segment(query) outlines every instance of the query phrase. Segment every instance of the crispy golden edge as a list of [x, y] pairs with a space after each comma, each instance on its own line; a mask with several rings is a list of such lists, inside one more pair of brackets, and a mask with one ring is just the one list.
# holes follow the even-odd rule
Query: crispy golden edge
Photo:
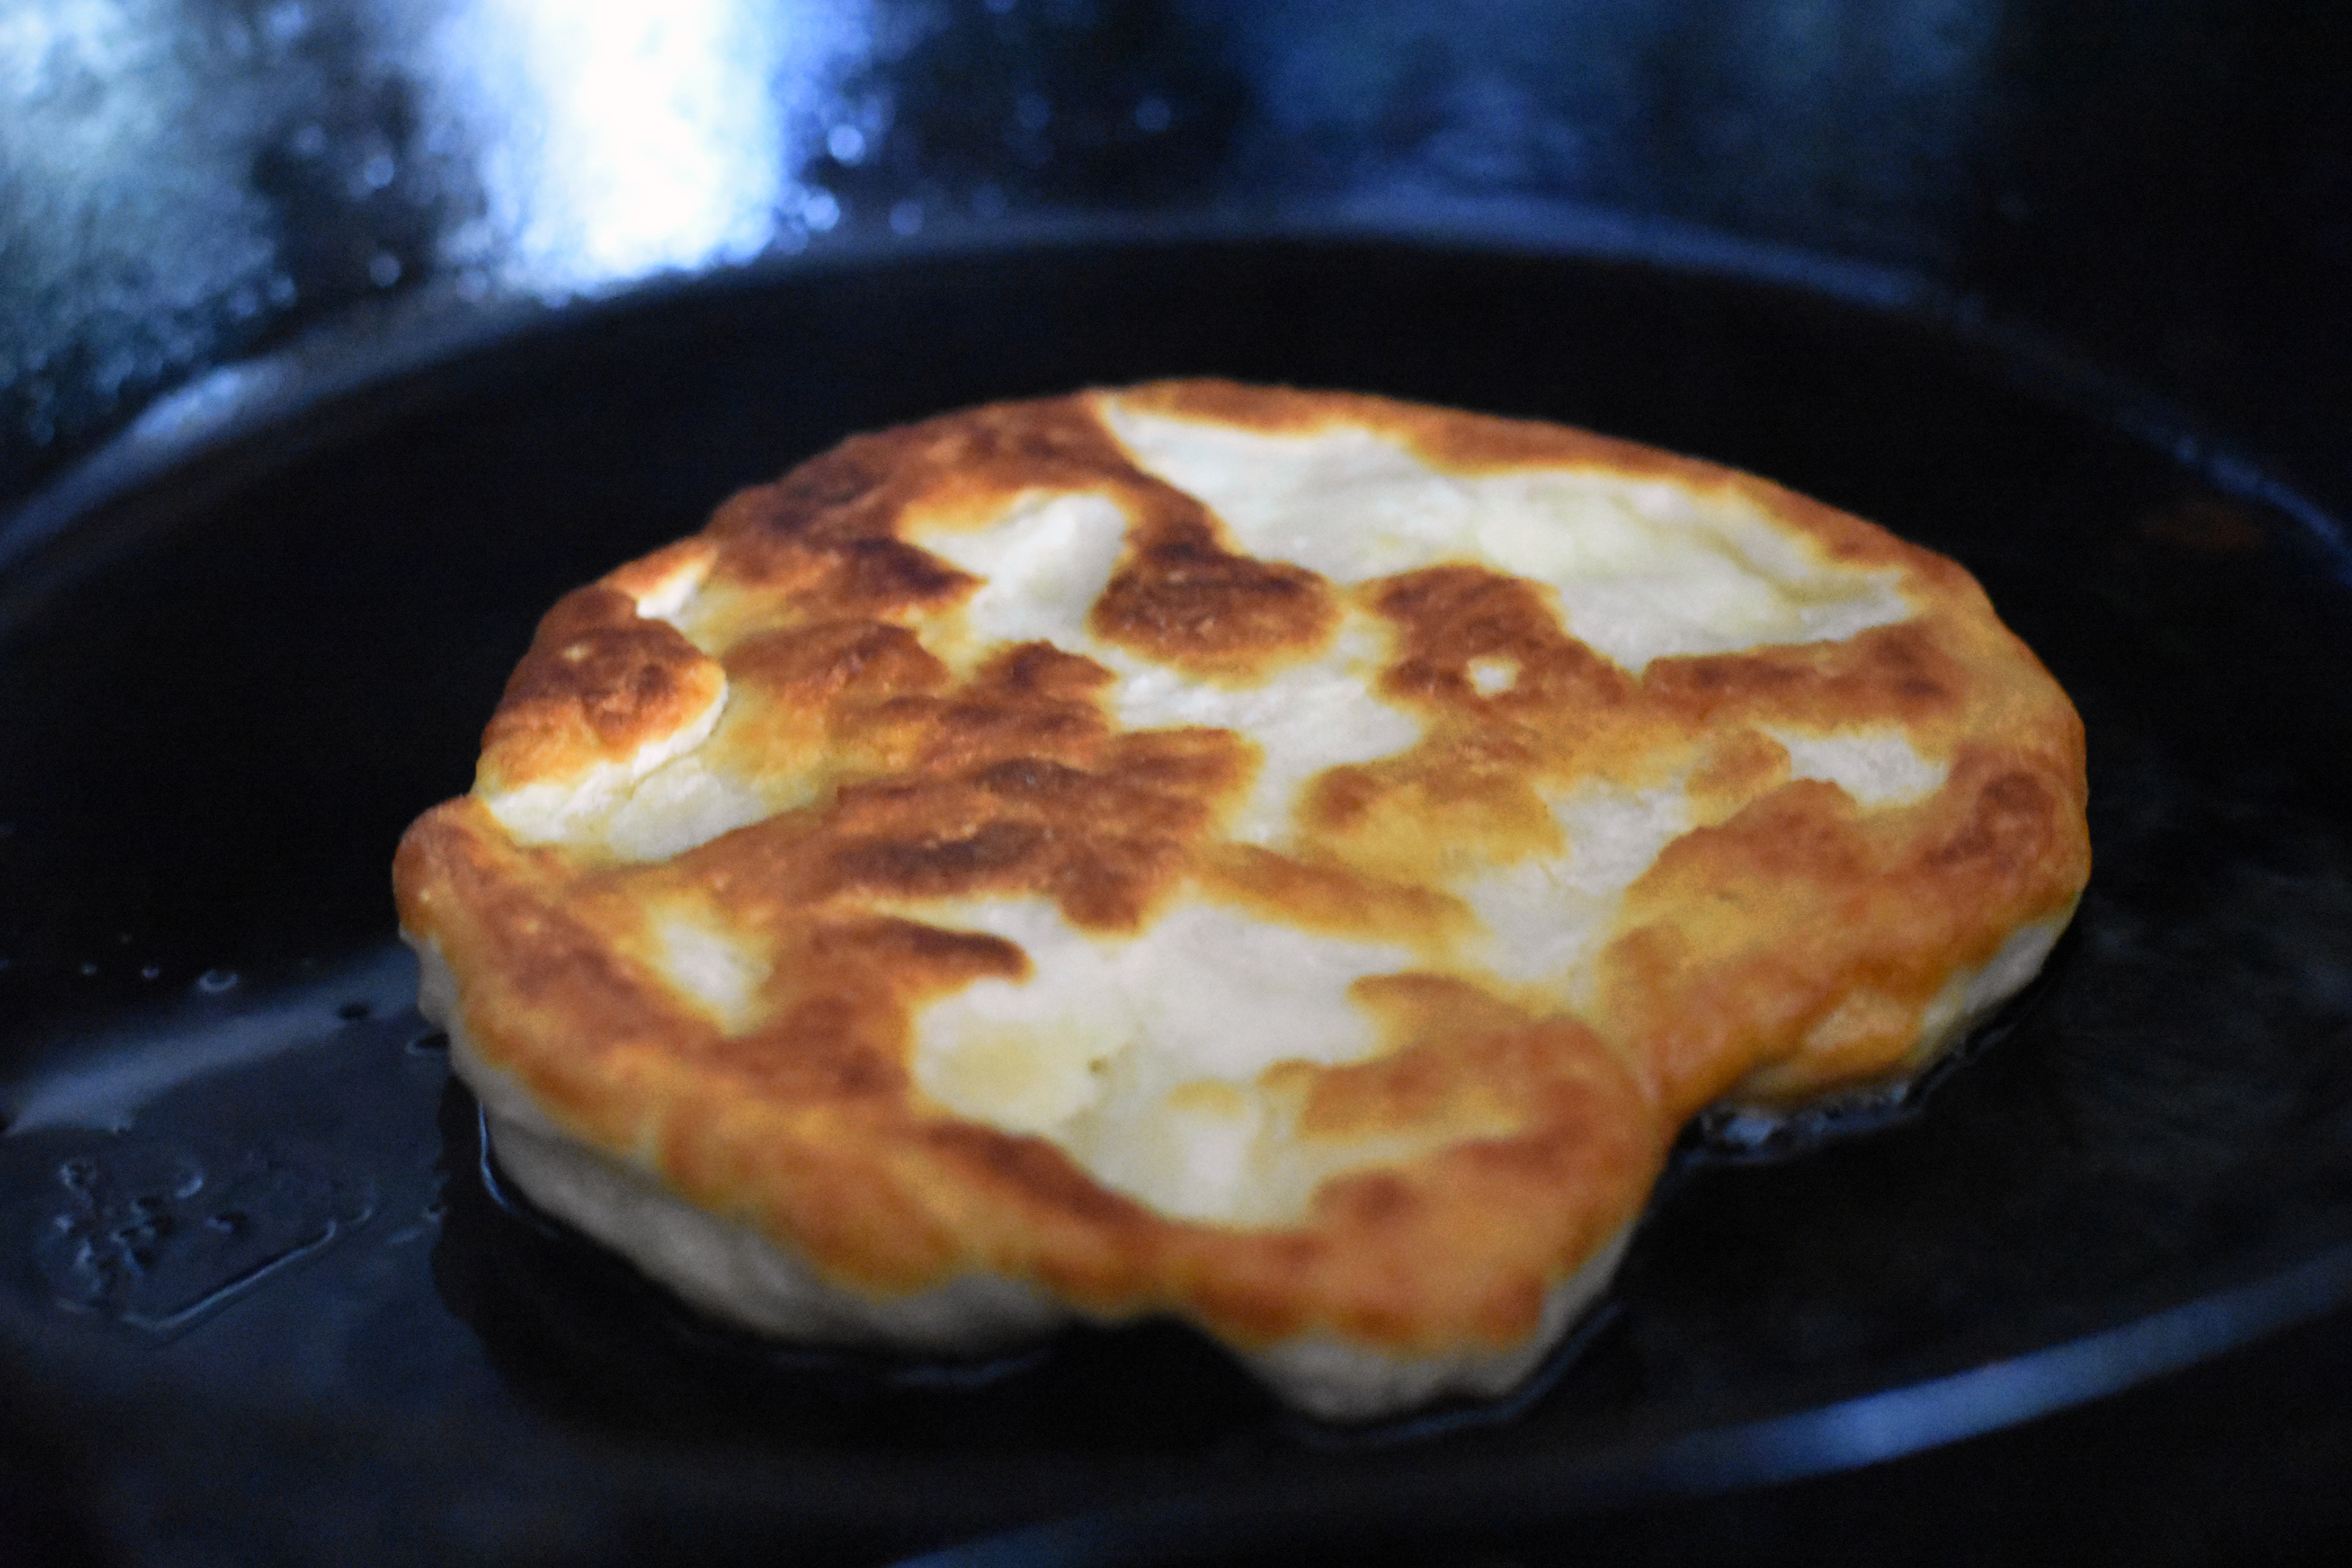
[[1038, 1282], [1104, 1317], [1172, 1310], [1244, 1343], [1268, 1344], [1312, 1328], [1398, 1348], [1523, 1338], [1549, 1285], [1637, 1213], [1662, 1153], [1654, 1114], [1634, 1079], [1574, 1020], [1529, 1018], [1486, 997], [1421, 1006], [1403, 1048], [1316, 1083], [1307, 1119], [1338, 1131], [1471, 1089], [1515, 1107], [1520, 1131], [1451, 1150], [1412, 1169], [1367, 1173], [1326, 1184], [1306, 1226], [1257, 1233], [1169, 1220], [1099, 1185], [1050, 1142], [973, 1125], [929, 1108], [911, 1089], [901, 1048], [911, 1001], [963, 975], [1015, 973], [1020, 959], [1006, 943], [853, 916], [803, 932], [807, 959], [793, 1005], [768, 1026], [731, 1040], [678, 1004], [657, 977], [617, 954], [557, 851], [517, 849], [470, 797], [435, 807], [408, 832], [394, 868], [404, 928], [440, 942], [460, 978], [460, 1003], [478, 1054], [525, 1084], [566, 1133], [652, 1168], [692, 1203], [752, 1226], [854, 1289], [895, 1294], [981, 1269]]
[[[1100, 395], [989, 406], [852, 440], [721, 506], [706, 533], [569, 596], [551, 613], [484, 739], [487, 784], [556, 775], [664, 732], [717, 667], [755, 715], [742, 733], [826, 774], [822, 798], [653, 867], [608, 867], [511, 844], [477, 797], [436, 806], [408, 832], [394, 866], [403, 927], [447, 954], [478, 1052], [528, 1087], [565, 1132], [649, 1168], [690, 1201], [752, 1226], [854, 1290], [894, 1294], [980, 1269], [1036, 1282], [1103, 1316], [1171, 1310], [1245, 1345], [1318, 1330], [1402, 1352], [1524, 1338], [1547, 1291], [1639, 1212], [1675, 1130], [1695, 1110], [1747, 1085], [1788, 1100], [1885, 1073], [1947, 973], [1987, 961], [2017, 925], [2066, 910], [2088, 876], [2082, 731], [2070, 704], [1957, 564], [1759, 479], [1582, 432], [1351, 396], [1183, 381], [1117, 393], [1129, 405], [1275, 431], [1361, 424], [1455, 471], [1569, 464], [1737, 494], [1842, 562], [1896, 572], [1918, 616], [1843, 642], [1654, 661], [1636, 678], [1572, 640], [1530, 585], [1474, 566], [1436, 566], [1349, 591], [1397, 631], [1385, 694], [1427, 717], [1427, 738], [1402, 757], [1325, 774], [1307, 805], [1305, 844], [1288, 857], [1222, 843], [1215, 822], [1252, 769], [1248, 745], [1220, 731], [1115, 732], [1095, 698], [1108, 672], [1043, 644], [1006, 650], [960, 683], [908, 630], [971, 592], [971, 579], [896, 535], [908, 511], [982, 521], [1024, 489], [1097, 490], [1128, 510], [1130, 545], [1095, 615], [1096, 635], [1213, 679], [1239, 679], [1319, 646], [1336, 618], [1339, 591], [1307, 572], [1243, 558], [1201, 504], [1137, 469], [1094, 411]], [[1171, 1221], [1100, 1185], [1052, 1143], [959, 1121], [922, 1100], [906, 1066], [913, 1010], [971, 979], [1026, 973], [1011, 943], [876, 915], [876, 903], [982, 893], [1042, 893], [1084, 928], [1132, 931], [1180, 887], [1314, 926], [1406, 942], [1430, 967], [1370, 987], [1393, 1048], [1375, 1061], [1303, 1073], [1304, 1127], [1339, 1135], [1461, 1112], [1465, 1096], [1504, 1106], [1517, 1131], [1326, 1183], [1301, 1225], [1258, 1231]], [[1602, 962], [1603, 998], [1582, 1020], [1527, 1007], [1447, 973], [1464, 911], [1424, 882], [1463, 842], [1507, 858], [1558, 835], [1533, 785], [1593, 776], [1639, 784], [1682, 766], [1710, 817], [1636, 882]], [[762, 1023], [731, 1037], [682, 1005], [622, 941], [641, 902], [704, 900], [775, 955]], [[1863, 814], [1834, 785], [1793, 781], [1762, 724], [1896, 724], [1952, 766], [1948, 784], [1915, 806]], [[635, 609], [634, 596], [688, 557], [731, 615], [715, 660]], [[1496, 657], [1521, 666], [1509, 691], [1481, 695], [1468, 666]]]
[[566, 776], [592, 763], [626, 760], [649, 740], [669, 735], [709, 705], [719, 687], [719, 670], [670, 625], [639, 616], [635, 599], [606, 580], [567, 594], [542, 619], [529, 652], [510, 678], [483, 740], [482, 781], [494, 787], [509, 787], [541, 778]]

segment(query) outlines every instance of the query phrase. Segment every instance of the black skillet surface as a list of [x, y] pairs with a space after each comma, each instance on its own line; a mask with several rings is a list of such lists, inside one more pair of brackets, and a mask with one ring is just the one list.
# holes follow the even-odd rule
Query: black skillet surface
[[[2084, 374], [1929, 318], [1719, 268], [1337, 238], [1111, 242], [801, 269], [585, 312], [194, 454], [165, 479], [99, 506], [0, 577], [0, 1442], [18, 1455], [0, 1500], [0, 1549], [136, 1563], [856, 1560], [961, 1546], [971, 1561], [1172, 1560], [1343, 1539], [1358, 1549], [1568, 1525], [1595, 1510], [1832, 1470], [2022, 1419], [2205, 1357], [2352, 1298], [2352, 574], [2332, 524]], [[1960, 557], [2074, 696], [2090, 730], [2096, 873], [2075, 931], [2012, 1026], [1904, 1124], [1776, 1165], [1694, 1165], [1655, 1207], [1603, 1321], [1523, 1409], [1352, 1436], [1292, 1422], [1199, 1343], [1164, 1327], [1082, 1335], [979, 1375], [762, 1352], [670, 1310], [624, 1269], [493, 1200], [467, 1101], [412, 1009], [384, 886], [391, 845], [411, 815], [467, 784], [478, 730], [540, 609], [568, 586], [695, 526], [713, 501], [856, 429], [986, 398], [1182, 372], [1341, 385], [1579, 422], [1763, 471]]]

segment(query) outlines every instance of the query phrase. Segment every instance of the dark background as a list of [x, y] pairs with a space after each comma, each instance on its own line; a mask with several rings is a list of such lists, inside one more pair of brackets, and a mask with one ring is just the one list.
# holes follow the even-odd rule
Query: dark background
[[[1, 1001], [59, 1016], [102, 921], [133, 924], [140, 944], [97, 980], [130, 996], [147, 960], [197, 1005], [224, 952], [254, 974], [382, 933], [374, 859], [317, 874], [349, 824], [250, 750], [131, 823], [110, 862], [96, 780], [131, 797], [152, 726], [199, 740], [225, 670], [341, 747], [322, 768], [394, 830], [416, 801], [461, 785], [469, 731], [537, 603], [611, 560], [646, 508], [675, 532], [754, 447], [730, 386], [785, 386], [811, 440], [834, 420], [904, 415], [881, 373], [761, 372], [737, 342], [727, 285], [766, 305], [761, 339], [855, 353], [912, 277], [929, 313], [879, 332], [908, 363], [940, 332], [941, 389], [992, 391], [982, 300], [1029, 300], [1022, 247], [1051, 235], [1382, 231], [1626, 258], [1625, 308], [1584, 334], [1629, 363], [1652, 342], [1717, 380], [1660, 363], [1576, 406], [1781, 464], [1779, 476], [1908, 508], [1915, 452], [1868, 452], [1731, 396], [1775, 384], [1771, 353], [1839, 343], [1795, 306], [1730, 300], [1692, 317], [1643, 281], [1643, 257], [1766, 276], [1995, 349], [2010, 394], [1938, 458], [1949, 478], [2017, 462], [2008, 489], [2052, 540], [2085, 516], [2080, 551], [1970, 556], [2037, 639], [2097, 671], [2109, 780], [2133, 725], [2209, 734], [2195, 812], [2147, 789], [2111, 791], [2104, 845], [2153, 843], [2187, 868], [2168, 888], [2103, 861], [2116, 907], [2176, 909], [2183, 933], [2212, 889], [2263, 891], [2218, 944], [2141, 953], [2149, 1031], [2229, 977], [2247, 1005], [2210, 1036], [2215, 1080], [2243, 1041], [2291, 1042], [2277, 1016], [2342, 1026], [2352, 983], [2307, 891], [2352, 882], [2273, 823], [2305, 809], [2342, 843], [2341, 738], [2278, 761], [2296, 715], [2341, 713], [2342, 592], [2273, 614], [2281, 580], [2339, 566], [2242, 562], [2243, 504], [2272, 496], [2315, 539], [2352, 497], [2352, 8], [2158, 0], [2126, 7], [1948, 0], [1098, 0], [566, 5], [541, 0], [20, 0], [0, 13], [0, 632], [36, 627], [0, 672]], [[2011, 1560], [2030, 1550], [2130, 1561], [2331, 1560], [2350, 1525], [2352, 1325], [2342, 1308], [2186, 1372], [2019, 1428], [1842, 1474], [1710, 1497], [1531, 1509], [1538, 1476], [1504, 1520], [1432, 1512], [1419, 1533], [1320, 1517], [1316, 1538], [1377, 1562]], [[204, 1444], [215, 1405], [162, 1407], [125, 1445], [82, 1418], [137, 1407], [135, 1357], [82, 1403], [47, 1404], [50, 1363], [26, 1352], [1, 1387], [0, 1562], [106, 1560], [125, 1538], [176, 1542], [186, 1562], [331, 1552], [333, 1532], [301, 1516], [256, 1536], [257, 1497], [335, 1513], [371, 1493], [382, 1457], [295, 1405]], [[1286, 355], [1439, 380], [1444, 355], [1398, 372], [1378, 338], [1427, 292], [1393, 256], [1356, 274], [1365, 344], [1330, 344], [1338, 307], [1276, 303], [1244, 369], [1277, 374]], [[461, 516], [402, 526], [453, 488], [492, 497], [508, 441], [592, 452], [621, 418], [670, 444], [661, 461], [584, 463], [498, 541]], [[546, 1560], [660, 1559], [661, 1511], [630, 1542], [514, 1513], [590, 1482], [484, 1480], [434, 1519], [478, 1542], [548, 1542]], [[1941, 429], [1959, 373], [1938, 360], [1916, 412], [1873, 336], [1851, 393], [1815, 363], [1790, 367], [1790, 406]], [[88, 643], [58, 607], [104, 601], [160, 631], [110, 647], [144, 704], [86, 726], [62, 690]], [[343, 711], [433, 641], [458, 647], [430, 754]], [[425, 1353], [527, 1355], [488, 1318], [352, 1337], [374, 1390], [421, 1384]], [[223, 541], [268, 556], [318, 661], [289, 685], [261, 637], [221, 630], [248, 600]], [[392, 569], [457, 541], [484, 546], [494, 570], [432, 589], [430, 626], [382, 587]], [[2246, 700], [2207, 655], [2253, 642], [2273, 668], [2311, 651], [2292, 698]], [[366, 548], [303, 531], [349, 477], [305, 452], [359, 454]], [[446, 1106], [427, 1148], [383, 1154], [418, 1192], [462, 1169], [463, 1115]], [[2337, 1172], [2351, 1098], [2331, 1067], [2311, 1094], [2309, 1169]], [[1119, 280], [1079, 260], [1062, 296], [1068, 321], [1140, 317]], [[91, 518], [131, 542], [171, 521], [145, 574], [71, 549]], [[2041, 414], [2091, 405], [2130, 453], [2088, 464]], [[700, 1498], [707, 1552], [764, 1503], [664, 1480], [647, 1495]], [[1945, 1133], [2015, 1077], [2040, 1059], [2016, 1051], [1959, 1082]], [[207, 1541], [206, 1489], [247, 1470], [242, 1535]], [[202, 828], [276, 803], [299, 807], [257, 850]], [[156, 475], [215, 482], [246, 510], [139, 498]], [[384, 1035], [399, 1092], [431, 1104], [441, 1068]], [[1129, 1522], [1125, 1551], [1182, 1559], [1181, 1514]], [[2193, 692], [2194, 725], [2127, 679], [2143, 655]], [[737, 380], [695, 384], [682, 321]], [[1087, 1537], [1045, 1534], [1013, 1552], [1085, 1560]], [[2171, 1178], [2151, 1169], [2076, 1170], [2084, 1189]], [[2159, 1122], [2180, 1086], [2151, 1077], [2132, 1105]], [[832, 1544], [856, 1561], [912, 1538], [846, 1532]], [[548, 366], [572, 378], [544, 410], [516, 412]], [[436, 1438], [478, 1467], [505, 1429]], [[427, 1308], [467, 1299], [445, 1250]], [[2333, 1174], [2299, 1189], [2331, 1217], [2348, 1189]], [[1461, 279], [1452, 270], [1455, 321], [1495, 321]], [[856, 306], [803, 329], [782, 300]], [[2273, 801], [2241, 787], [2264, 768], [2293, 778]], [[388, 1490], [384, 1516], [447, 1502]], [[296, 1159], [251, 1180], [306, 1180]]]
[[564, 7], [541, 0], [17, 0], [0, 26], [0, 505], [26, 496], [173, 389], [332, 327], [362, 337], [507, 321], [512, 309], [792, 255], [994, 232], [1067, 213], [1253, 216], [1383, 209], [1468, 225], [1545, 210], [1635, 216], [1788, 246], [1934, 286], [1958, 308], [2050, 332], [2155, 393], [2190, 405], [2305, 483], [2343, 495], [2352, 381], [2352, 14], [2331, 0], [2147, 0], [2127, 6], [1965, 0], [809, 0]]

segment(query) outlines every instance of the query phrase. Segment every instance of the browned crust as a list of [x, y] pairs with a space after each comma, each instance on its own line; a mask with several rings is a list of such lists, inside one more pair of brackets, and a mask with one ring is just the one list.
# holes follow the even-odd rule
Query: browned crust
[[602, 582], [575, 591], [559, 601], [542, 620], [529, 651], [509, 679], [483, 740], [485, 779], [505, 787], [575, 770], [583, 763], [624, 760], [646, 741], [671, 733], [709, 706], [723, 682], [719, 669], [672, 626], [639, 616], [634, 597]]
[[[1253, 773], [1251, 745], [1222, 731], [1118, 731], [1100, 702], [1108, 669], [1041, 643], [1004, 649], [960, 681], [908, 629], [970, 595], [974, 580], [898, 535], [910, 512], [980, 524], [1025, 489], [1092, 490], [1126, 510], [1128, 546], [1091, 623], [1098, 637], [1215, 679], [1243, 679], [1323, 646], [1345, 595], [1301, 567], [1248, 560], [1202, 505], [1138, 469], [1083, 396], [990, 406], [855, 439], [723, 505], [704, 534], [566, 597], [549, 616], [485, 736], [484, 785], [502, 789], [628, 753], [730, 682], [732, 755], [817, 780], [814, 801], [656, 865], [611, 865], [512, 843], [476, 797], [443, 804], [411, 827], [394, 868], [403, 926], [448, 956], [477, 1052], [519, 1081], [570, 1136], [646, 1163], [687, 1198], [800, 1249], [841, 1284], [887, 1295], [982, 1269], [1035, 1282], [1105, 1315], [1172, 1310], [1248, 1345], [1318, 1329], [1404, 1351], [1509, 1343], [1531, 1331], [1544, 1294], [1637, 1214], [1679, 1123], [1727, 1090], [1792, 1100], [1887, 1072], [1951, 967], [1983, 963], [2019, 924], [2063, 912], [2088, 876], [2082, 731], [2070, 705], [1957, 564], [1759, 479], [1587, 433], [1352, 396], [1183, 381], [1121, 392], [1129, 405], [1275, 431], [1361, 424], [1455, 471], [1569, 464], [1737, 494], [1843, 562], [1897, 571], [1918, 616], [1840, 642], [1654, 661], [1636, 677], [1573, 639], [1529, 584], [1475, 566], [1438, 566], [1347, 590], [1396, 634], [1383, 693], [1427, 719], [1425, 739], [1398, 758], [1325, 773], [1308, 797], [1295, 854], [1225, 843], [1218, 824]], [[1012, 944], [890, 915], [911, 900], [988, 893], [1042, 894], [1081, 928], [1132, 931], [1180, 889], [1300, 925], [1403, 944], [1424, 968], [1359, 987], [1389, 1032], [1388, 1054], [1348, 1068], [1280, 1068], [1308, 1131], [1335, 1138], [1438, 1124], [1482, 1130], [1429, 1155], [1327, 1182], [1301, 1224], [1254, 1231], [1171, 1220], [1101, 1186], [1052, 1143], [961, 1121], [923, 1100], [907, 1065], [911, 1014], [926, 999], [1028, 963]], [[1634, 887], [1601, 963], [1603, 996], [1581, 1019], [1465, 980], [1454, 955], [1467, 911], [1432, 883], [1454, 858], [1554, 850], [1560, 834], [1538, 789], [1594, 777], [1637, 784], [1680, 767], [1708, 826], [1678, 839]], [[729, 1037], [628, 953], [643, 908], [684, 902], [719, 910], [774, 960], [757, 1025]], [[1914, 805], [1864, 814], [1834, 785], [1793, 781], [1768, 723], [1821, 730], [1893, 723], [1954, 764], [1946, 787]], [[683, 563], [709, 573], [708, 654], [633, 602]], [[1481, 695], [1471, 667], [1502, 658], [1519, 667], [1508, 690]]]
[[1125, 405], [1275, 433], [1303, 433], [1339, 426], [1356, 426], [1397, 440], [1436, 468], [1467, 475], [1532, 467], [1584, 468], [1632, 478], [1667, 480], [1700, 495], [1726, 492], [1743, 497], [1783, 523], [1810, 534], [1832, 558], [1864, 566], [1897, 566], [1947, 585], [1974, 583], [1956, 563], [1906, 542], [1866, 521], [1758, 477], [1692, 458], [1570, 426], [1406, 403], [1378, 396], [1252, 385], [1214, 379], [1163, 381], [1119, 391]]

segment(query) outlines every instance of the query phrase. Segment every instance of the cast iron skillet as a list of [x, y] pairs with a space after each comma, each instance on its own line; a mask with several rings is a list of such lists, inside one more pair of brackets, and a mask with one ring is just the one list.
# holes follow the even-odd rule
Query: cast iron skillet
[[[1706, 1496], [1887, 1458], [2085, 1400], [2339, 1306], [2352, 1291], [2352, 714], [2343, 690], [2352, 576], [2333, 523], [2173, 419], [2048, 354], [1969, 331], [1926, 301], [1758, 253], [1617, 253], [1378, 235], [1096, 235], [1019, 248], [810, 264], [581, 310], [211, 440], [155, 479], [18, 532], [0, 585], [0, 1432], [18, 1455], [0, 1517], [49, 1555], [124, 1563], [754, 1560], [940, 1552], [961, 1561], [1172, 1561], [1337, 1542], [1360, 1553], [1559, 1524], [1647, 1500]], [[1033, 1357], [972, 1370], [775, 1352], [698, 1321], [499, 1193], [392, 935], [385, 865], [407, 819], [467, 784], [478, 731], [539, 612], [565, 588], [697, 525], [711, 503], [856, 429], [992, 398], [1190, 372], [1357, 388], [1573, 421], [1764, 472], [1959, 557], [2075, 698], [2090, 733], [2096, 873], [2075, 931], [2004, 1032], [1905, 1123], [1777, 1163], [1690, 1160], [1643, 1226], [1610, 1309], [1515, 1406], [1350, 1435], [1291, 1420], [1199, 1342], [1165, 1326], [1070, 1335]]]

